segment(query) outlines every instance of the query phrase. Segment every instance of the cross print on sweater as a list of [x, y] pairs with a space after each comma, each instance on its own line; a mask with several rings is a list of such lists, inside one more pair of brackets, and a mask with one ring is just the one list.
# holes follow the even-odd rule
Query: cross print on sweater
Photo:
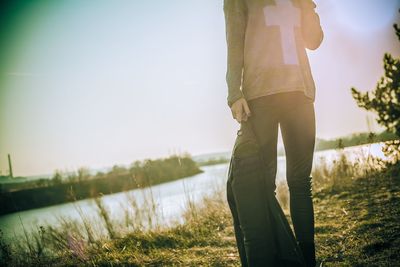
[[294, 30], [295, 27], [300, 27], [300, 23], [301, 18], [300, 9], [293, 6], [290, 0], [275, 0], [276, 5], [270, 6], [270, 5], [263, 8], [266, 26], [279, 26], [280, 28], [281, 39], [283, 55], [283, 59], [285, 64], [295, 65], [299, 65]]

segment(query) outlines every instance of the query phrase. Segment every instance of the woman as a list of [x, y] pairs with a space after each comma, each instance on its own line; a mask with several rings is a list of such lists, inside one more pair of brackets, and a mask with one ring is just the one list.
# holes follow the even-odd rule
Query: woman
[[[319, 17], [315, 11], [316, 4], [310, 0], [224, 0], [224, 8], [228, 57], [226, 78], [228, 87], [228, 105], [231, 109], [233, 118], [240, 122], [242, 128], [250, 124], [256, 138], [261, 148], [262, 158], [266, 168], [265, 175], [268, 186], [264, 189], [270, 193], [275, 191], [275, 178], [276, 174], [278, 126], [280, 127], [286, 153], [287, 179], [290, 195], [290, 211], [297, 241], [307, 266], [315, 266], [314, 217], [311, 189], [311, 172], [315, 139], [315, 117], [314, 112], [315, 86], [305, 48], [314, 50], [319, 47], [323, 39], [323, 32], [320, 25]], [[245, 248], [241, 247], [236, 236], [243, 266], [273, 266], [274, 259], [268, 258], [268, 250], [273, 249], [273, 243], [267, 244], [268, 237], [257, 236], [257, 227], [245, 225], [246, 221], [244, 218], [241, 227], [247, 229], [244, 239]], [[232, 215], [236, 212], [232, 207], [241, 206], [242, 210], [253, 208], [240, 201], [246, 197], [235, 196], [229, 199]], [[248, 191], [236, 187], [237, 196]], [[241, 186], [246, 187], [246, 180]]]

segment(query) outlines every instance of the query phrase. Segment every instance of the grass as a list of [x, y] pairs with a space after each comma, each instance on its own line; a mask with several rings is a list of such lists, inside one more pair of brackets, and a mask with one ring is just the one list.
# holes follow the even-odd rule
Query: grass
[[[231, 215], [226, 200], [224, 184], [210, 196], [206, 196], [199, 202], [195, 203], [188, 197], [183, 223], [176, 222], [173, 226], [164, 226], [157, 221], [154, 228], [146, 229], [143, 222], [154, 223], [156, 205], [151, 200], [141, 207], [135, 198], [130, 197], [129, 206], [125, 208], [125, 217], [118, 221], [112, 220], [107, 209], [100, 198], [95, 201], [99, 211], [96, 219], [86, 217], [81, 212], [82, 222], [60, 218], [61, 227], [46, 226], [31, 234], [26, 233], [25, 238], [9, 244], [0, 238], [0, 265], [17, 266], [240, 266], [234, 235]], [[324, 266], [400, 266], [400, 189], [399, 164], [385, 167], [383, 162], [368, 156], [362, 160], [351, 163], [343, 153], [330, 169], [327, 164], [322, 164], [313, 171], [313, 187], [317, 256]], [[287, 212], [289, 200], [286, 184], [278, 184], [277, 194], [278, 199]]]
[[400, 200], [399, 165], [380, 173], [375, 173], [361, 179], [357, 179], [337, 190], [322, 190], [316, 193], [314, 197], [316, 209], [316, 230], [318, 257], [325, 262], [325, 266], [400, 266], [400, 226], [398, 222], [400, 218]]

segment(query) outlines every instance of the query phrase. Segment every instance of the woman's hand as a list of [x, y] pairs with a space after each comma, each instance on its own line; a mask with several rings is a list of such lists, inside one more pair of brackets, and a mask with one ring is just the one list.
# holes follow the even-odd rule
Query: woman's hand
[[232, 114], [233, 118], [237, 120], [240, 124], [242, 121], [247, 121], [248, 117], [251, 116], [251, 113], [246, 100], [244, 98], [240, 98], [232, 104], [231, 109]]

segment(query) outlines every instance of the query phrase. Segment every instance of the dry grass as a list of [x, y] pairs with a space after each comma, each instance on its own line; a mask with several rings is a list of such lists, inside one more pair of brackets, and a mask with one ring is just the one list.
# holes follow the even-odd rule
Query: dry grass
[[[142, 206], [133, 195], [127, 194], [127, 206], [123, 206], [124, 214], [120, 221], [112, 220], [109, 211], [101, 199], [97, 199], [98, 216], [90, 219], [80, 210], [81, 221], [74, 221], [59, 217], [60, 227], [47, 226], [38, 228], [36, 232], [26, 233], [25, 238], [9, 244], [0, 238], [1, 265], [18, 266], [41, 266], [45, 265], [60, 266], [240, 266], [233, 230], [231, 215], [226, 200], [224, 183], [210, 196], [206, 196], [199, 202], [195, 203], [189, 194], [186, 199], [186, 209], [183, 215], [183, 223], [176, 222], [173, 226], [163, 226], [162, 222], [156, 221], [156, 206], [152, 193]], [[313, 189], [316, 219], [316, 236], [318, 257], [325, 262], [326, 266], [382, 266], [394, 266], [392, 262], [400, 262], [399, 253], [399, 232], [400, 228], [396, 222], [400, 214], [400, 187], [398, 171], [383, 170], [383, 164], [379, 160], [368, 157], [355, 163], [349, 161], [344, 154], [330, 167], [326, 164], [322, 164], [313, 171]], [[277, 197], [284, 209], [288, 209], [289, 201], [286, 184], [282, 183], [277, 185]], [[146, 225], [156, 225], [147, 229]]]

